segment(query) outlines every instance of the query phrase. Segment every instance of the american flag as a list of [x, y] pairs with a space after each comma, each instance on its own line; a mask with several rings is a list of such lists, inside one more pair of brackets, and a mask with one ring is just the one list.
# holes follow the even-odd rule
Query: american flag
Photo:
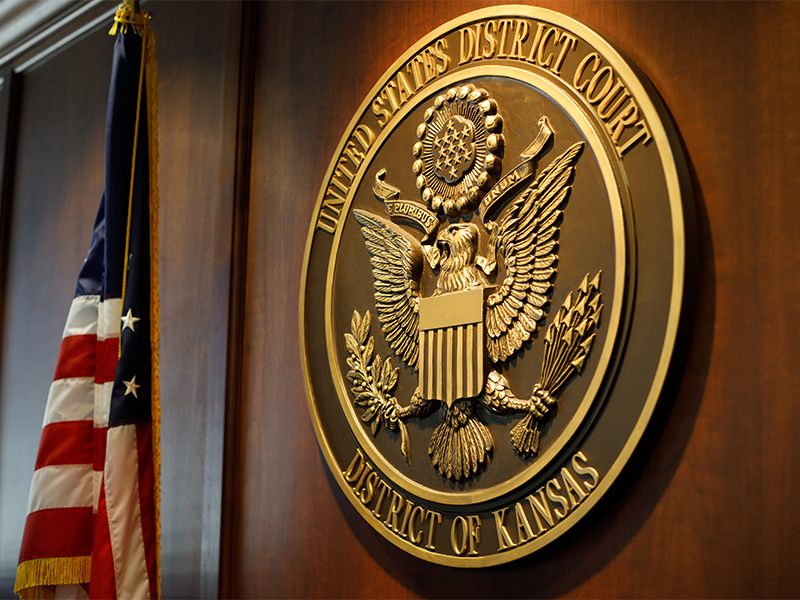
[[158, 520], [159, 479], [158, 442], [159, 405], [158, 382], [157, 178], [155, 45], [146, 13], [125, 5], [117, 13], [112, 33], [116, 35], [106, 125], [106, 183], [93, 231], [90, 250], [80, 273], [63, 334], [59, 355], [46, 406], [40, 444], [33, 475], [15, 588], [21, 598], [157, 598], [159, 593]]

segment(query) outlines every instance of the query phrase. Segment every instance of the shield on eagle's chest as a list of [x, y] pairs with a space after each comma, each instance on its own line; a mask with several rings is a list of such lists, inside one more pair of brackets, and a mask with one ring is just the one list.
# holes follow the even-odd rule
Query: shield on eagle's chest
[[485, 287], [420, 299], [419, 344], [420, 353], [419, 366], [419, 393], [423, 399], [446, 401], [448, 407], [458, 399], [474, 397], [482, 392], [484, 379], [485, 343], [483, 318]]

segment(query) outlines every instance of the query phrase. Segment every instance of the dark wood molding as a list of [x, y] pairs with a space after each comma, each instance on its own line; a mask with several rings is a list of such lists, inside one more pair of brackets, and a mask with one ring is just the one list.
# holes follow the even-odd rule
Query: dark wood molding
[[[11, 218], [14, 163], [18, 118], [19, 78], [10, 66], [0, 69], [0, 289], [7, 290], [7, 283], [6, 279], [9, 257], [10, 216]], [[5, 321], [6, 294], [0, 294], [0, 341], [3, 341], [3, 325]], [[2, 344], [0, 344], [0, 364], [2, 361]]]
[[[239, 72], [237, 104], [236, 141], [236, 160], [233, 203], [231, 244], [229, 248], [230, 266], [230, 280], [228, 310], [227, 362], [225, 372], [224, 448], [221, 499], [221, 545], [219, 556], [218, 594], [222, 599], [231, 595], [232, 550], [238, 545], [233, 537], [238, 530], [237, 520], [241, 514], [238, 501], [240, 449], [240, 437], [242, 393], [242, 366], [244, 361], [245, 311], [250, 192], [254, 89], [255, 82], [256, 30], [258, 2], [243, 2], [238, 4], [240, 17]], [[231, 19], [231, 27], [236, 26]], [[236, 39], [231, 34], [229, 40]]]
[[[237, 193], [237, 171], [235, 160], [232, 169], [226, 171], [227, 176], [220, 183], [220, 197], [214, 217], [214, 267], [212, 293], [211, 340], [209, 350], [208, 391], [207, 395], [205, 449], [204, 459], [203, 508], [200, 597], [204, 599], [217, 598], [221, 543], [221, 526], [225, 431], [225, 416], [227, 400], [230, 328], [229, 313], [231, 302], [231, 249], [234, 243], [234, 209]], [[225, 79], [228, 83], [222, 91], [222, 104], [223, 118], [222, 146], [234, 153], [237, 147], [237, 128], [239, 95], [238, 82], [241, 67], [240, 58], [241, 2], [230, 2], [226, 7], [224, 62]]]

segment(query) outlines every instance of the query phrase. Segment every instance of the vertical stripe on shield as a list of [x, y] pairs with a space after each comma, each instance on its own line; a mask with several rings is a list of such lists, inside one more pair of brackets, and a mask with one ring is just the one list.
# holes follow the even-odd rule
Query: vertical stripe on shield
[[420, 331], [420, 393], [423, 398], [452, 402], [459, 399], [473, 397], [481, 393], [483, 378], [483, 354], [481, 346], [483, 342], [483, 322]]

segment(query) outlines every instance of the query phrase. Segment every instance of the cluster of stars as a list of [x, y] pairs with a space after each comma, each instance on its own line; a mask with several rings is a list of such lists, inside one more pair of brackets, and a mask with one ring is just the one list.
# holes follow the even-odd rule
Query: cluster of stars
[[446, 125], [435, 137], [434, 146], [438, 152], [435, 168], [436, 174], [451, 183], [455, 182], [462, 177], [464, 173], [474, 162], [475, 148], [471, 123], [460, 117], [456, 116], [449, 119]]

